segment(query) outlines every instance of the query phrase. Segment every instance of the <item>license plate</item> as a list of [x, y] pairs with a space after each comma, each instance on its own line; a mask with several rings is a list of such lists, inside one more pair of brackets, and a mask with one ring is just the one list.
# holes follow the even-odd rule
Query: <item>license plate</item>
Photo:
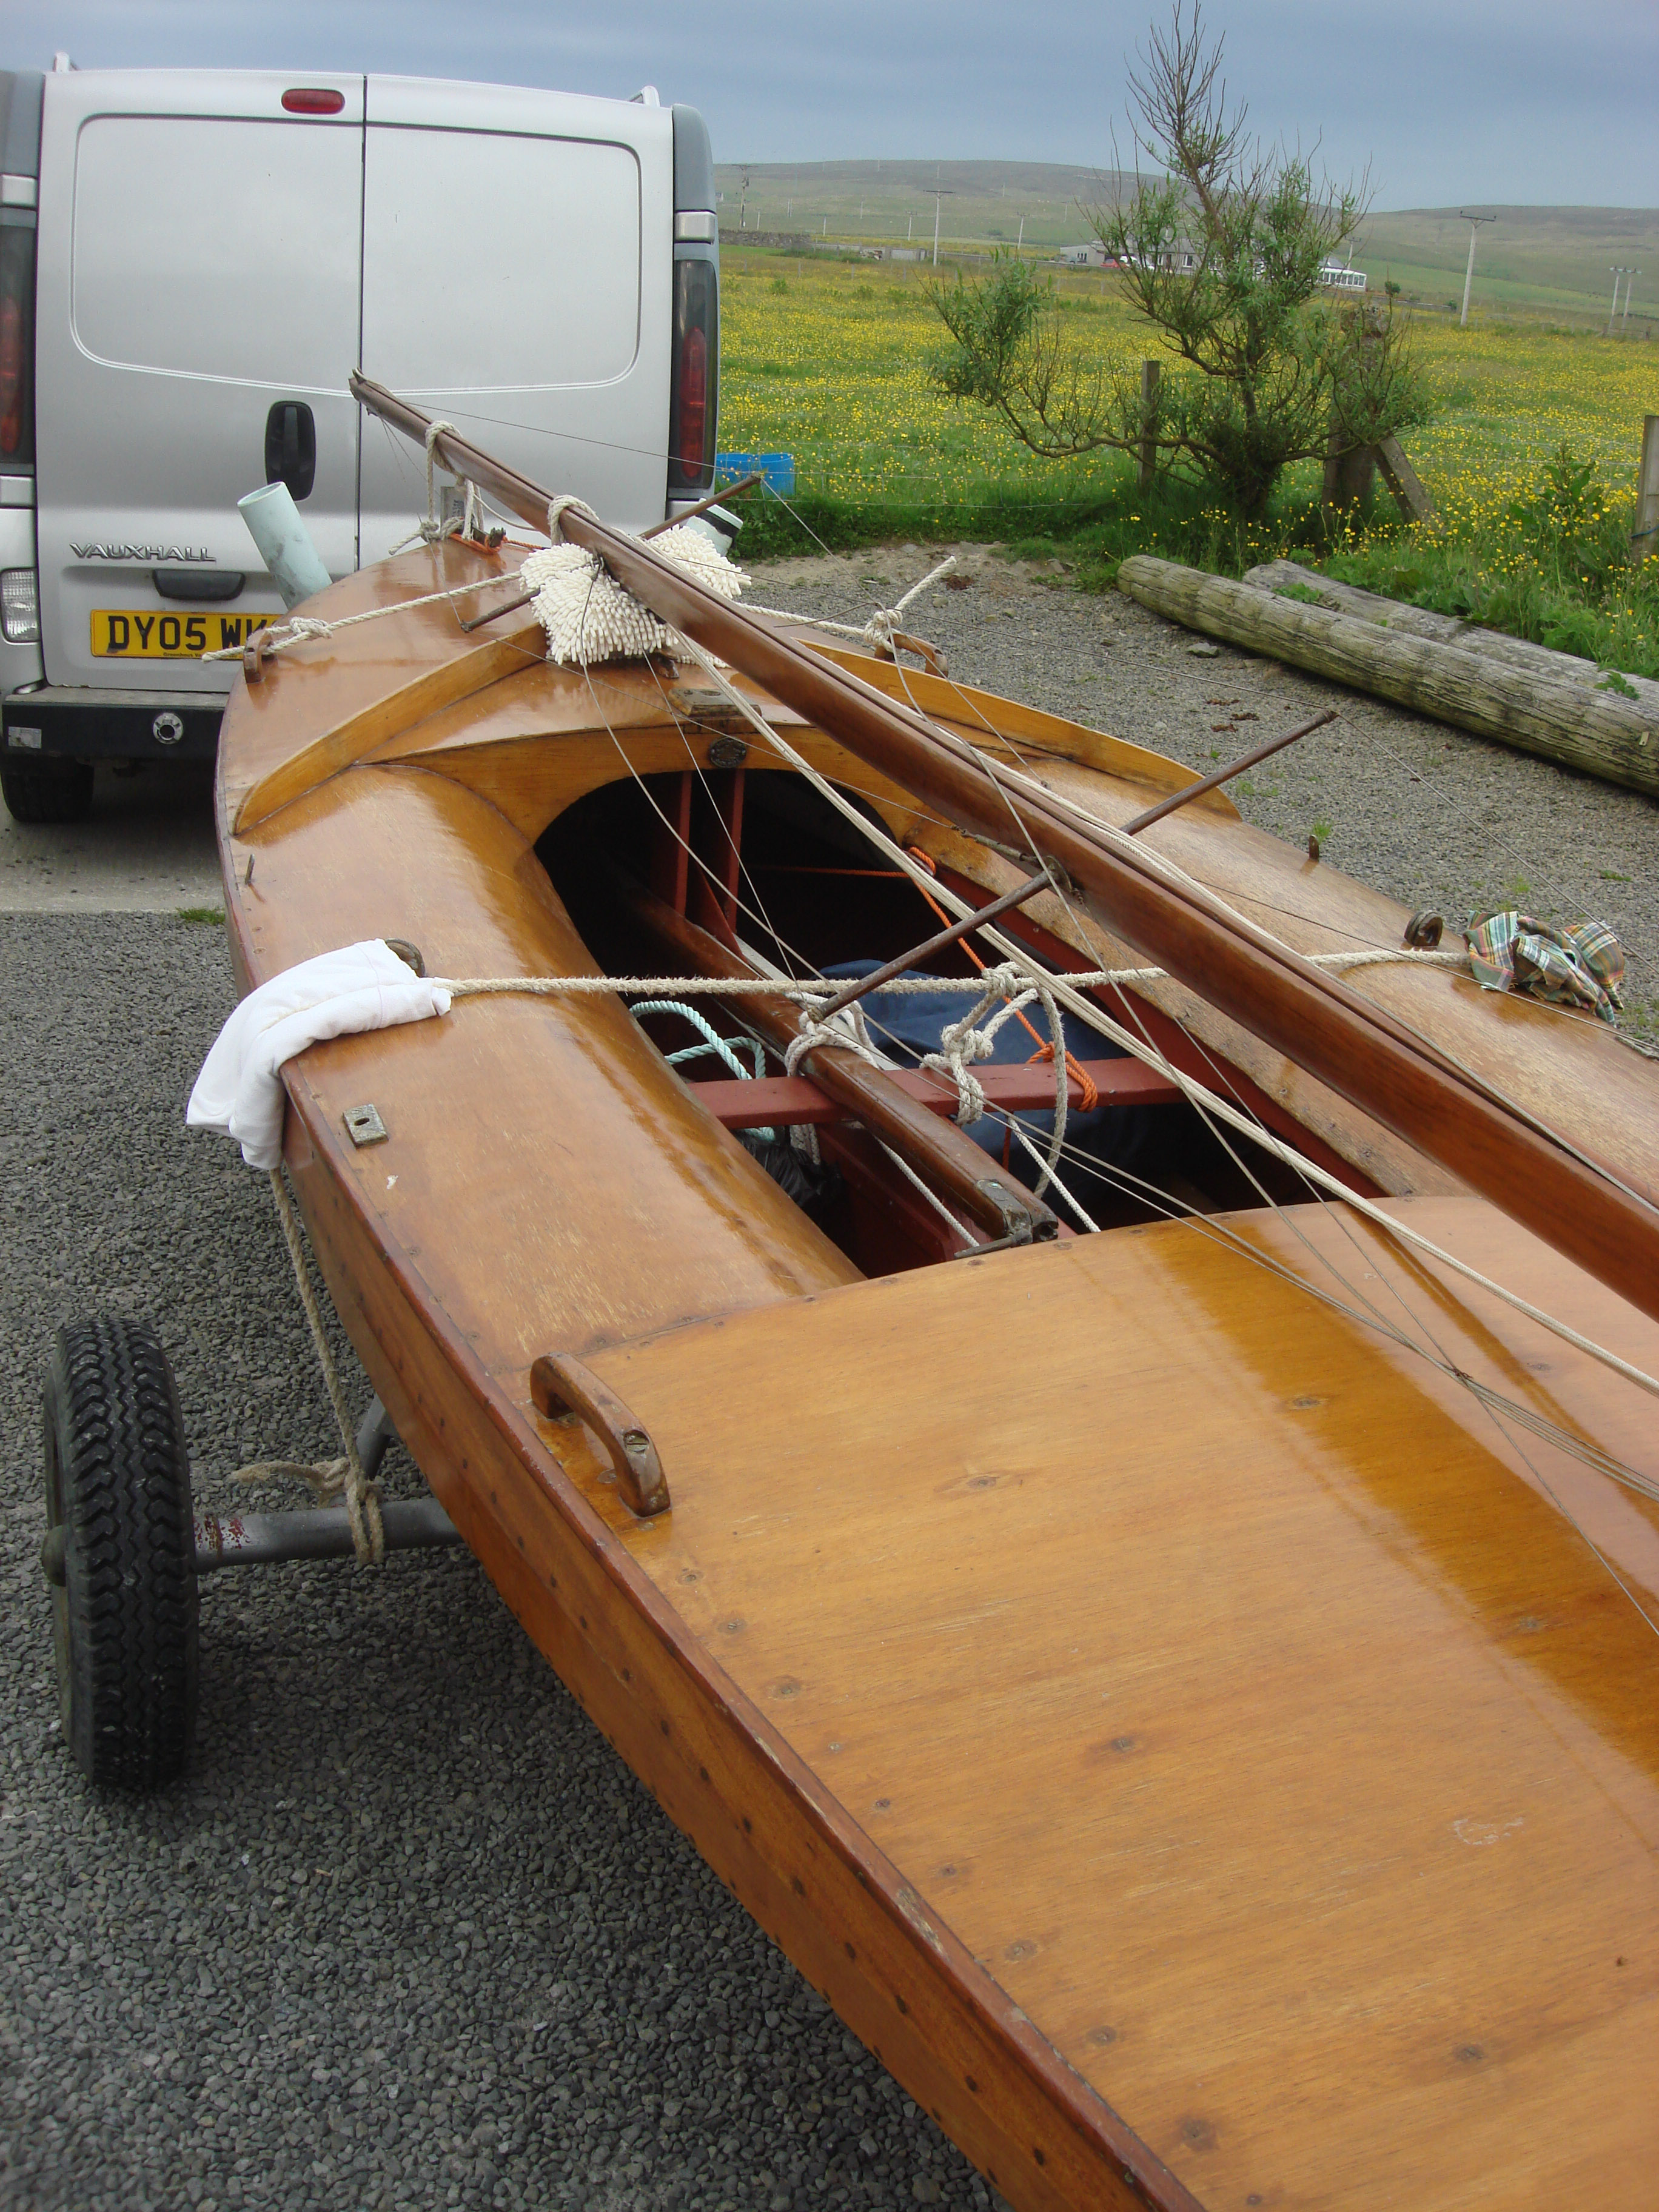
[[126, 610], [94, 610], [91, 615], [91, 651], [94, 657], [130, 659], [194, 659], [210, 650], [240, 647], [277, 617], [267, 612], [184, 614], [169, 611], [130, 609]]

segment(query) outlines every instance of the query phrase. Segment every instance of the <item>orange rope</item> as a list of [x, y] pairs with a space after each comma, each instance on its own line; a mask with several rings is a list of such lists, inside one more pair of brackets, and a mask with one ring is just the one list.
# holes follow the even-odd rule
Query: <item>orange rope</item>
[[[1068, 1074], [1077, 1079], [1080, 1091], [1079, 1111], [1091, 1111], [1099, 1105], [1099, 1090], [1084, 1066], [1067, 1049], [1066, 1058]], [[1026, 1065], [1054, 1060], [1054, 1041], [1044, 1039], [1023, 1012], [1016, 1012], [1016, 1017], [1039, 1048], [1029, 1058]], [[941, 921], [948, 924], [953, 917], [920, 884], [917, 890]], [[931, 855], [914, 845], [906, 850], [932, 874], [938, 872]], [[982, 974], [987, 965], [965, 939], [961, 940], [963, 950]]]

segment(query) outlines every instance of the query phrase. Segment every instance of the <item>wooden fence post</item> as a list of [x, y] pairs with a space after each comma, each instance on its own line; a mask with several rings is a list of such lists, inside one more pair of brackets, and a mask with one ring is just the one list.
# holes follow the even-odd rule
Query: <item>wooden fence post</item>
[[1630, 546], [1631, 558], [1638, 560], [1659, 554], [1659, 415], [1649, 414], [1644, 417], [1641, 459], [1639, 467], [1633, 531]]
[[1431, 518], [1434, 511], [1431, 499], [1424, 488], [1397, 438], [1391, 434], [1384, 438], [1375, 449], [1376, 465], [1406, 520], [1422, 521]]
[[1161, 365], [1156, 359], [1143, 360], [1141, 373], [1141, 396], [1143, 422], [1139, 446], [1138, 482], [1139, 489], [1144, 493], [1152, 485], [1157, 471], [1157, 444], [1152, 424], [1161, 374]]

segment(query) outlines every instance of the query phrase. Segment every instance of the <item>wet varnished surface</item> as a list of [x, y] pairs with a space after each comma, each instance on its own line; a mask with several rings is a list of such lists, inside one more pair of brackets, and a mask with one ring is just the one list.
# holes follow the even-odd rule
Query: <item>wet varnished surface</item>
[[[1173, 1225], [887, 1280], [601, 1354], [597, 1364], [650, 1425], [676, 1489], [673, 1522], [639, 1547], [658, 1586], [963, 1943], [1205, 2203], [1550, 2205], [1591, 2195], [1645, 2202], [1659, 2063], [1659, 1638], [1541, 1487], [1557, 1490], [1650, 1603], [1659, 1590], [1655, 1510], [1528, 1435], [1514, 1442], [1462, 1388], [1194, 1231]], [[1650, 1401], [1496, 1306], [1490, 1332], [1437, 1316], [1441, 1340], [1468, 1371], [1570, 1421], [1652, 1474]], [[1408, 1218], [1468, 1257], [1518, 1273], [1653, 1365], [1659, 1334], [1472, 1200], [1415, 1201]], [[1408, 1280], [1376, 1238], [1304, 1209], [1293, 1224], [1250, 1224], [1261, 1249], [1300, 1267], [1304, 1236], [1374, 1298]], [[728, 1429], [710, 1409], [741, 1397], [745, 1419]]]
[[[1613, 1572], [1659, 1615], [1655, 1511], [1382, 1335], [1193, 1227], [1130, 1231], [866, 1283], [703, 1111], [614, 999], [465, 1000], [443, 1019], [314, 1048], [289, 1066], [289, 1152], [336, 1301], [413, 1450], [520, 1616], [666, 1807], [858, 2030], [1023, 2209], [1122, 2202], [1474, 2207], [1646, 2201], [1659, 2082], [1659, 1640]], [[221, 756], [233, 945], [250, 981], [368, 934], [406, 936], [449, 975], [587, 972], [592, 966], [532, 850], [537, 829], [609, 772], [683, 765], [692, 743], [647, 672], [617, 678], [613, 737], [584, 719], [573, 679], [532, 671], [400, 723], [398, 690], [464, 650], [437, 615], [368, 625], [233, 700]], [[1232, 1224], [1267, 1257], [1427, 1342], [1451, 1365], [1654, 1475], [1652, 1400], [1495, 1304], [1400, 1259], [1347, 1216], [1305, 1209]], [[1653, 1071], [1602, 1037], [1441, 976], [1378, 969], [1361, 982], [1417, 1021], [1442, 1010], [1469, 1057], [1565, 1097], [1565, 1115], [1649, 1172]], [[1159, 827], [1166, 849], [1296, 943], [1397, 928], [1398, 909], [1245, 830], [1219, 801]], [[1408, 1203], [1426, 1232], [1654, 1370], [1659, 1331], [1486, 1206], [1455, 1196]], [[579, 1429], [530, 1413], [530, 1360], [577, 1351], [650, 1428], [675, 1500], [663, 1520], [631, 1521]], [[310, 749], [316, 776], [240, 836], [228, 829], [249, 792]], [[448, 548], [340, 588], [396, 596], [477, 557]], [[1048, 759], [1042, 771], [1118, 818], [1147, 790]], [[890, 821], [962, 866], [964, 842], [884, 792]], [[371, 1099], [391, 1135], [356, 1153], [339, 1116]], [[984, 853], [964, 872], [997, 889], [1007, 861]], [[834, 773], [830, 740], [799, 738]]]

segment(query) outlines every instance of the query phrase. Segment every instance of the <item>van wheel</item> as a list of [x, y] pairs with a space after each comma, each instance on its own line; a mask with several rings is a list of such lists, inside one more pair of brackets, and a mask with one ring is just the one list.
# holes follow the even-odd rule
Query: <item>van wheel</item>
[[135, 1791], [155, 1790], [178, 1778], [186, 1761], [193, 1733], [198, 1685], [198, 1598], [190, 1476], [178, 1396], [169, 1363], [153, 1330], [143, 1324], [100, 1317], [68, 1324], [57, 1334], [43, 1392], [46, 1534], [40, 1556], [52, 1590], [54, 1650], [61, 1726], [74, 1759], [88, 1781]]
[[71, 760], [19, 760], [9, 757], [0, 763], [0, 790], [8, 809], [17, 823], [30, 824], [70, 823], [85, 819], [91, 811], [94, 773], [90, 764]]

